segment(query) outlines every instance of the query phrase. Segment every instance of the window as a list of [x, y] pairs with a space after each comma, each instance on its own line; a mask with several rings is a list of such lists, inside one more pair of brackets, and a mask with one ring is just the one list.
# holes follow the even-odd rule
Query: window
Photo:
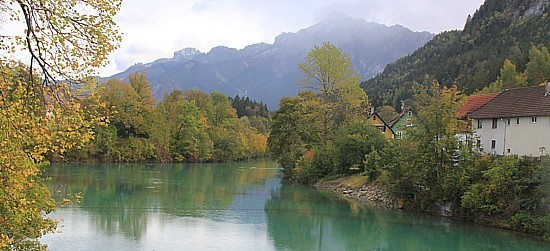
[[397, 139], [402, 139], [402, 131], [397, 131], [397, 133], [396, 131]]
[[532, 124], [537, 123], [537, 117], [536, 116], [532, 116], [531, 119], [531, 123], [534, 123]]
[[507, 125], [510, 125], [511, 124], [511, 120], [509, 117], [507, 120]]
[[411, 117], [412, 115], [412, 111], [409, 110], [408, 112], [408, 116]]
[[491, 143], [491, 149], [496, 149], [496, 140], [492, 140]]
[[476, 142], [476, 146], [479, 148], [481, 148], [481, 140], [478, 139]]
[[406, 126], [412, 126], [412, 120], [410, 119], [406, 119]]
[[477, 122], [477, 128], [480, 129], [482, 128], [482, 119], [478, 119]]
[[511, 149], [508, 148], [507, 151], [508, 155], [509, 154], [511, 153]]
[[492, 121], [492, 129], [496, 129], [498, 124], [498, 119], [497, 118], [493, 118]]
[[520, 117], [516, 118], [516, 125], [519, 125], [520, 123], [520, 118], [518, 118]]

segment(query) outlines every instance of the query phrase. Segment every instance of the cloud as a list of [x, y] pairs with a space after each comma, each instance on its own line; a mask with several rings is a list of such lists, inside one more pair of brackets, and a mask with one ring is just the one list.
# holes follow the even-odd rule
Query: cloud
[[388, 25], [399, 24], [416, 31], [428, 31], [436, 33], [446, 30], [462, 28], [467, 15], [473, 12], [482, 4], [483, 0], [355, 0], [260, 0], [161, 0], [157, 1], [143, 0], [123, 1], [120, 13], [114, 18], [123, 33], [121, 48], [110, 57], [112, 63], [100, 71], [102, 76], [108, 76], [117, 73], [138, 62], [150, 62], [163, 57], [171, 57], [174, 51], [187, 47], [193, 47], [207, 53], [214, 46], [223, 45], [239, 49], [250, 44], [262, 42], [273, 43], [275, 36], [283, 32], [294, 32], [312, 25], [336, 11], [350, 16]]
[[321, 10], [323, 14], [336, 11], [355, 17], [362, 17], [368, 21], [386, 24], [387, 25], [399, 24], [416, 31], [429, 31], [433, 33], [438, 33], [442, 31], [462, 28], [468, 14], [473, 14], [478, 7], [483, 3], [483, 0], [442, 1], [424, 0], [388, 0], [384, 1], [368, 0], [363, 1], [347, 0], [332, 3], [329, 7]]
[[207, 11], [213, 8], [214, 6], [211, 0], [203, 0], [205, 1], [201, 1], [194, 4], [193, 5], [191, 9], [195, 12], [200, 12]]

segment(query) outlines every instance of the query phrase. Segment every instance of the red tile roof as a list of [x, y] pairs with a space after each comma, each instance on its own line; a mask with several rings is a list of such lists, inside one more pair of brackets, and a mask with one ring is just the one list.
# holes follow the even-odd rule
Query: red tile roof
[[472, 118], [495, 118], [518, 117], [522, 117], [546, 115], [550, 115], [550, 95], [545, 95], [545, 86], [537, 86], [533, 87], [510, 89], [503, 92], [476, 110], [471, 115]]
[[471, 114], [473, 112], [494, 98], [500, 94], [482, 94], [480, 95], [470, 96], [466, 98], [466, 100], [458, 110], [457, 109], [456, 116], [459, 118], [465, 118]]

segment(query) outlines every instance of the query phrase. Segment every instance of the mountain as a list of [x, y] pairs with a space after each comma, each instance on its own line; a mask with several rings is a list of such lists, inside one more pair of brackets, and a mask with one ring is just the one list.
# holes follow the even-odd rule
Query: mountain
[[375, 77], [360, 84], [367, 92], [376, 106], [391, 105], [397, 108], [401, 101], [411, 97], [413, 83], [422, 83], [428, 74], [446, 86], [456, 84], [464, 93], [469, 94], [482, 89], [497, 79], [505, 60], [509, 59], [516, 65], [519, 72], [523, 72], [529, 59], [529, 50], [534, 46], [544, 46], [550, 49], [550, 0], [486, 0], [473, 16], [468, 16], [463, 30], [448, 31], [437, 35], [425, 45], [410, 55], [406, 56], [387, 66], [384, 71]]
[[137, 64], [110, 78], [126, 79], [131, 72], [144, 72], [152, 85], [154, 94], [157, 98], [175, 89], [200, 89], [208, 92], [221, 91], [229, 96], [238, 95], [246, 95], [252, 99], [264, 101], [271, 109], [276, 109], [281, 96], [294, 96], [300, 88], [297, 84], [302, 77], [297, 66], [302, 63], [309, 50], [315, 45], [319, 45], [329, 40], [351, 57], [354, 67], [364, 79], [368, 79], [382, 71], [387, 64], [411, 53], [431, 39], [434, 35], [427, 32], [415, 32], [398, 25], [390, 27], [340, 15], [334, 15], [317, 24], [294, 33], [284, 33], [276, 37], [273, 44], [262, 43], [250, 45], [240, 50], [219, 46], [206, 53], [201, 52], [193, 48], [188, 48], [175, 52], [173, 57], [168, 59], [159, 59], [151, 63]]

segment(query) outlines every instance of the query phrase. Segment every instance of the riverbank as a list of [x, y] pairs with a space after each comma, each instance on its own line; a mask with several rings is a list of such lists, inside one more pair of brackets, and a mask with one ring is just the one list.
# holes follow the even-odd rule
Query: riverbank
[[[322, 180], [314, 184], [314, 187], [320, 190], [331, 192], [346, 198], [357, 201], [362, 204], [377, 208], [390, 209], [403, 209], [407, 210], [403, 201], [393, 197], [385, 189], [378, 185], [368, 183], [368, 176], [354, 175], [331, 180]], [[469, 222], [485, 226], [511, 230], [519, 232], [547, 242], [550, 241], [547, 233], [548, 228], [545, 233], [525, 231], [528, 229], [522, 228], [514, 227], [508, 222], [497, 219], [486, 218], [482, 220], [475, 220]], [[424, 212], [444, 217], [464, 221], [459, 215], [454, 215], [444, 207], [443, 206], [439, 212]]]
[[334, 180], [322, 180], [313, 185], [318, 189], [335, 193], [347, 198], [357, 199], [360, 203], [378, 208], [393, 209], [403, 209], [403, 202], [394, 198], [384, 189], [378, 185], [372, 184], [367, 183], [368, 176], [355, 175], [353, 176], [344, 177]]

